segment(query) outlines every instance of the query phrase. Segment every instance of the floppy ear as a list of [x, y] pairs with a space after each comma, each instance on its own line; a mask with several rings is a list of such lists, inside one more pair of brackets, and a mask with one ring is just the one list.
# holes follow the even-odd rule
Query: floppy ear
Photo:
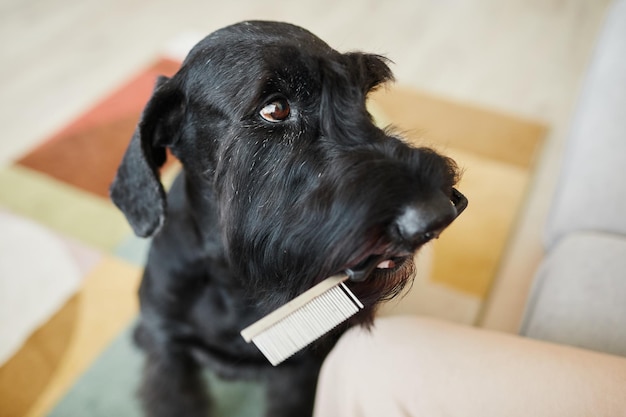
[[371, 90], [388, 81], [393, 81], [394, 77], [392, 72], [388, 65], [391, 61], [383, 56], [358, 52], [353, 52], [346, 54], [354, 67], [356, 68], [361, 78], [361, 82], [366, 93]]
[[165, 220], [166, 204], [165, 192], [160, 181], [159, 169], [166, 160], [166, 146], [170, 146], [178, 139], [183, 111], [182, 92], [166, 77], [159, 77], [152, 96], [145, 108], [120, 165], [115, 178], [110, 188], [110, 195], [113, 202], [125, 215], [136, 235], [147, 238], [159, 231]]

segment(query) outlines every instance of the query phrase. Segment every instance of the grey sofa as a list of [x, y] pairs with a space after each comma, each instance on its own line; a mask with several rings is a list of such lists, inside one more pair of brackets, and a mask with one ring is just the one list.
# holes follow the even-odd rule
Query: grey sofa
[[626, 0], [618, 0], [610, 7], [585, 80], [567, 140], [564, 164], [545, 232], [546, 256], [536, 275], [524, 316], [520, 332], [524, 336], [626, 356]]

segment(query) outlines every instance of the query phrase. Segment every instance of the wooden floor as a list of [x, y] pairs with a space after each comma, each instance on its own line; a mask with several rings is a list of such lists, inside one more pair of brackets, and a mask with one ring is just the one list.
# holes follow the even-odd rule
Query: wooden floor
[[[193, 0], [0, 0], [0, 165], [12, 160], [65, 124], [158, 55], [168, 41], [185, 32], [208, 32], [230, 23], [245, 19], [285, 20], [307, 27], [339, 50], [359, 49], [383, 54], [392, 59], [398, 84], [426, 93], [542, 122], [551, 128], [542, 153], [538, 156], [536, 172], [515, 236], [509, 243], [492, 296], [482, 315], [482, 326], [515, 332], [532, 275], [542, 254], [541, 231], [555, 184], [568, 121], [590, 53], [609, 0], [474, 0], [459, 2], [421, 0], [391, 1], [361, 1], [319, 0], [315, 2], [281, 1], [266, 3], [255, 0], [224, 2]], [[41, 398], [29, 415], [44, 415], [51, 398]], [[89, 360], [79, 356], [76, 363], [63, 364], [75, 371]], [[491, 153], [509, 151], [488, 149]], [[130, 315], [133, 309], [119, 313]], [[112, 334], [119, 329], [108, 329]]]

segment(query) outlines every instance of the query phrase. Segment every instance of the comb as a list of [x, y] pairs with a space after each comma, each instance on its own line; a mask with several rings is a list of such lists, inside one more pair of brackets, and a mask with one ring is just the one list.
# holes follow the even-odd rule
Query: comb
[[343, 282], [351, 277], [347, 274], [337, 274], [326, 279], [251, 325], [240, 332], [246, 342], [253, 342], [274, 367], [279, 364], [320, 337], [328, 332], [363, 308], [362, 304]]

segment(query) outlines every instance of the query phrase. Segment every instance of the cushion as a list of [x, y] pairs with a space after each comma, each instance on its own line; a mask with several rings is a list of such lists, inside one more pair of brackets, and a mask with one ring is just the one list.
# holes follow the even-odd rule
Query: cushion
[[618, 236], [598, 233], [575, 233], [564, 238], [558, 243], [544, 261], [538, 271], [527, 305], [520, 333], [528, 337], [626, 356], [626, 239]]

